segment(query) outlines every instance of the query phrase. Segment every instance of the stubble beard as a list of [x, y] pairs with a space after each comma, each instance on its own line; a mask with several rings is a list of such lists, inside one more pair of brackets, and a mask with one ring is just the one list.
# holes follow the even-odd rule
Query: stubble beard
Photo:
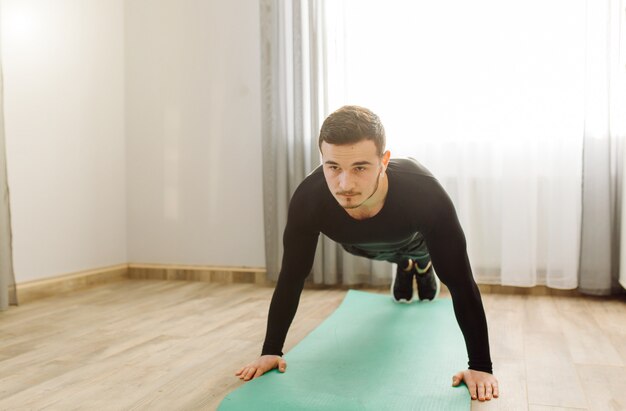
[[349, 210], [358, 208], [364, 204], [367, 201], [376, 193], [379, 186], [380, 176], [376, 178], [376, 184], [373, 191], [367, 198], [357, 205], [342, 205], [343, 208]]

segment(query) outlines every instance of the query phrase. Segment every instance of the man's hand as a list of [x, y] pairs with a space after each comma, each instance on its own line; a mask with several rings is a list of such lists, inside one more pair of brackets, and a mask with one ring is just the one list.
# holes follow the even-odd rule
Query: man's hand
[[473, 401], [478, 398], [479, 401], [489, 400], [493, 397], [496, 398], [499, 396], [498, 383], [497, 379], [491, 374], [485, 372], [468, 369], [469, 370], [461, 371], [454, 375], [452, 385], [457, 387], [464, 380]]
[[265, 373], [275, 368], [278, 368], [280, 372], [285, 372], [287, 363], [282, 357], [274, 355], [264, 355], [243, 367], [234, 374], [241, 379], [247, 381], [259, 377]]

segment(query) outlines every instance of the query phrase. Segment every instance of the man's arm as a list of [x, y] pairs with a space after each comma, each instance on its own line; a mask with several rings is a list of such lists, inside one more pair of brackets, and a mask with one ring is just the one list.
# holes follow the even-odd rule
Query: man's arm
[[301, 293], [303, 289], [305, 280], [312, 268], [319, 233], [300, 233], [289, 227], [289, 222], [284, 235], [284, 250], [282, 266], [270, 305], [265, 341], [262, 350], [262, 355], [272, 354], [282, 356], [282, 349], [289, 328], [297, 310]]
[[289, 328], [297, 310], [301, 293], [303, 289], [305, 280], [312, 268], [319, 232], [314, 230], [311, 217], [307, 211], [306, 199], [296, 191], [290, 203], [288, 219], [283, 238], [284, 251], [281, 269], [270, 305], [265, 341], [262, 350], [261, 357], [238, 370], [235, 375], [246, 381], [257, 377], [272, 369], [277, 368], [283, 373], [286, 368], [286, 361], [281, 358], [283, 345]]
[[428, 228], [424, 233], [433, 264], [441, 281], [448, 286], [452, 297], [455, 314], [464, 337], [469, 358], [469, 369], [461, 371], [454, 375], [452, 385], [457, 386], [464, 381], [472, 399], [482, 401], [499, 397], [499, 388], [497, 379], [492, 375], [492, 365], [490, 355], [487, 324], [479, 290], [474, 280], [467, 254], [465, 237], [452, 203], [444, 190], [440, 188], [439, 194], [435, 194], [430, 207], [432, 211], [428, 219]]
[[429, 219], [428, 228], [423, 232], [435, 270], [440, 279], [448, 288], [451, 294], [456, 318], [464, 337], [469, 358], [469, 369], [492, 373], [492, 364], [490, 355], [487, 322], [478, 287], [474, 280], [466, 248], [466, 240], [453, 205], [442, 187], [439, 195], [435, 193], [431, 207], [433, 211]]

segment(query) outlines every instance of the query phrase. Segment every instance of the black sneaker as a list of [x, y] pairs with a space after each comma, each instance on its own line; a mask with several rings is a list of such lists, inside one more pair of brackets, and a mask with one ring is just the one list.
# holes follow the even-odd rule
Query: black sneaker
[[410, 303], [414, 300], [413, 278], [415, 271], [413, 268], [406, 272], [399, 263], [396, 272], [392, 279], [391, 288], [391, 294], [394, 301], [398, 303]]
[[415, 272], [415, 276], [418, 290], [418, 296], [420, 301], [427, 300], [433, 300], [439, 295], [440, 289], [440, 281], [436, 275], [431, 261], [430, 260], [424, 269], [419, 268], [417, 263], [415, 263], [415, 268], [411, 271]]

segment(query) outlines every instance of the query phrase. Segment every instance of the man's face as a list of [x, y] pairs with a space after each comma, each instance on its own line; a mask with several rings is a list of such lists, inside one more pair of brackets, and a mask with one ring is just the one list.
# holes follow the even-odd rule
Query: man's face
[[388, 151], [381, 158], [377, 153], [377, 148], [372, 140], [363, 140], [357, 143], [345, 145], [335, 145], [323, 142], [321, 146], [323, 169], [325, 178], [330, 191], [341, 206], [347, 209], [353, 209], [358, 207], [368, 200], [377, 189], [385, 170], [389, 156]]

